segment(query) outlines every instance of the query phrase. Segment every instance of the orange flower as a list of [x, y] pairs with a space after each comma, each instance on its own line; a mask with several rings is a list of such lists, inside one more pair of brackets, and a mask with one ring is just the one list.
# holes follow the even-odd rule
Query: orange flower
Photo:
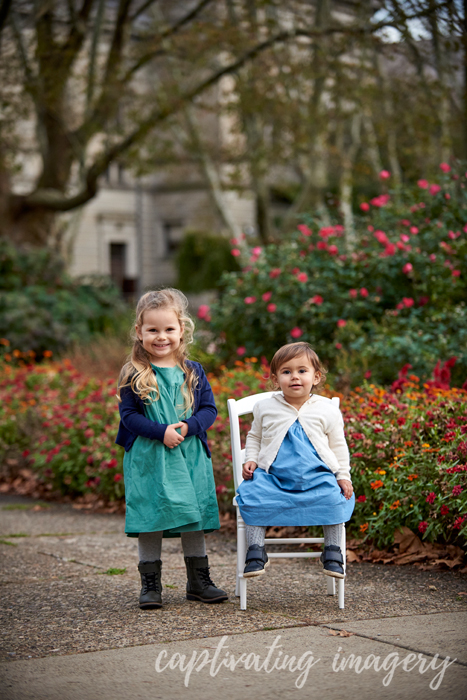
[[360, 525], [360, 531], [362, 534], [366, 532], [369, 526], [368, 523], [363, 523], [365, 524]]
[[49, 350], [45, 350], [43, 353], [43, 356], [47, 358], [50, 357], [52, 357], [53, 353], [53, 352]]
[[373, 490], [375, 490], [383, 486], [384, 486], [384, 482], [380, 480], [377, 480], [372, 482], [371, 481], [370, 485]]
[[393, 510], [397, 509], [400, 505], [400, 500], [396, 500], [393, 504], [388, 507], [392, 510]]
[[417, 474], [410, 474], [409, 476], [408, 474], [408, 479], [411, 481], [419, 477], [418, 476]]
[[4, 338], [0, 338], [0, 344], [3, 345], [7, 346], [10, 345], [10, 341], [9, 340]]
[[406, 447], [411, 447], [413, 446], [413, 442], [411, 441], [405, 441], [404, 444]]

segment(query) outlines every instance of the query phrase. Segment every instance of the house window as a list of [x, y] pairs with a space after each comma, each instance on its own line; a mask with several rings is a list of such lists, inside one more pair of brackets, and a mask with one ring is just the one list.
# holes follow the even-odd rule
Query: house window
[[163, 224], [163, 232], [165, 251], [165, 257], [171, 257], [175, 254], [183, 239], [184, 233], [184, 226], [182, 221], [176, 220], [178, 221], [165, 221]]

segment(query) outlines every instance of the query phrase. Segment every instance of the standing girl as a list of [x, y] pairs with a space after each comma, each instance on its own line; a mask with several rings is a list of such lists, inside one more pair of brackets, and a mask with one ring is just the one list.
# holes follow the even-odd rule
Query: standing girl
[[117, 395], [121, 420], [116, 442], [125, 448], [124, 469], [126, 508], [125, 533], [130, 537], [138, 537], [139, 565], [142, 586], [139, 601], [140, 609], [161, 608], [161, 549], [163, 537], [181, 537], [187, 573], [187, 599], [210, 603], [222, 602], [228, 598], [226, 592], [217, 588], [210, 578], [204, 534], [220, 528], [212, 465], [206, 431], [214, 422], [217, 412], [212, 391], [201, 365], [187, 360], [187, 345], [192, 342], [194, 325], [187, 312], [187, 299], [180, 291], [169, 289], [147, 292], [138, 302], [133, 347], [130, 359], [124, 366], [119, 379]]
[[343, 557], [340, 547], [343, 523], [350, 519], [355, 501], [350, 475], [349, 456], [341, 413], [331, 400], [312, 392], [325, 378], [325, 371], [317, 356], [308, 343], [298, 342], [281, 347], [273, 357], [270, 370], [273, 384], [281, 392], [256, 404], [253, 412], [254, 420], [246, 441], [246, 461], [243, 467], [243, 480], [238, 489], [237, 502], [246, 525], [247, 549], [244, 577], [260, 576], [269, 563], [264, 544], [266, 526], [324, 526], [325, 547], [321, 557], [325, 575], [344, 579]]

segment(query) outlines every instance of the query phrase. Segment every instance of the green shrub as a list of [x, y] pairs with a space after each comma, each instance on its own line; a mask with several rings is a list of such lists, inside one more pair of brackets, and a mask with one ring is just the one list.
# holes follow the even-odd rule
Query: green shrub
[[72, 279], [65, 273], [63, 260], [52, 251], [47, 249], [29, 251], [16, 248], [6, 241], [0, 241], [0, 337], [7, 341], [0, 344], [0, 353], [8, 354], [15, 349], [24, 355], [40, 355], [63, 352], [72, 342], [89, 340], [92, 335], [112, 328], [120, 315], [126, 311], [118, 291], [109, 279], [104, 277], [92, 277], [85, 279]]
[[240, 244], [244, 266], [241, 272], [224, 274], [219, 300], [203, 314], [217, 344], [217, 351], [226, 360], [235, 356], [271, 356], [281, 345], [298, 339], [309, 341], [329, 368], [348, 383], [357, 386], [370, 371], [375, 382], [384, 383], [394, 380], [399, 367], [408, 361], [426, 378], [437, 361], [457, 357], [452, 379], [456, 385], [467, 380], [467, 202], [464, 174], [459, 181], [446, 174], [440, 187], [426, 188], [423, 180], [418, 187], [375, 198], [367, 213], [357, 218], [356, 245], [352, 249], [341, 225], [321, 228], [311, 217], [285, 242], [251, 250]]
[[188, 231], [185, 235], [176, 258], [178, 278], [177, 285], [180, 290], [187, 292], [199, 292], [215, 288], [224, 272], [237, 271], [241, 268], [231, 254], [230, 245], [227, 239], [197, 231]]

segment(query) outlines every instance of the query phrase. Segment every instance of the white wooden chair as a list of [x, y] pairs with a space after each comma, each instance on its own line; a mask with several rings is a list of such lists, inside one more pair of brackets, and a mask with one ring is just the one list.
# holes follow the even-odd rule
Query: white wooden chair
[[[276, 392], [267, 392], [253, 395], [238, 400], [228, 399], [228, 406], [230, 425], [232, 457], [235, 491], [242, 481], [242, 467], [245, 461], [245, 450], [241, 449], [239, 417], [252, 412], [255, 404], [272, 396]], [[240, 597], [240, 610], [247, 610], [247, 578], [242, 577], [245, 564], [245, 558], [247, 550], [245, 524], [241, 516], [235, 496], [232, 503], [236, 506], [237, 524], [237, 555], [236, 588], [235, 595]], [[324, 543], [324, 538], [271, 538], [265, 540], [265, 544], [305, 544]], [[300, 558], [307, 557], [316, 558], [320, 557], [320, 552], [302, 552], [267, 553], [269, 558], [291, 558], [296, 557]], [[338, 587], [338, 602], [339, 608], [344, 609], [344, 579], [337, 579]], [[327, 588], [328, 595], [336, 595], [335, 577], [326, 576]], [[346, 569], [346, 537], [345, 525], [342, 529], [343, 533], [340, 547], [344, 558], [344, 573]], [[339, 398], [335, 397], [331, 399], [339, 406]]]

